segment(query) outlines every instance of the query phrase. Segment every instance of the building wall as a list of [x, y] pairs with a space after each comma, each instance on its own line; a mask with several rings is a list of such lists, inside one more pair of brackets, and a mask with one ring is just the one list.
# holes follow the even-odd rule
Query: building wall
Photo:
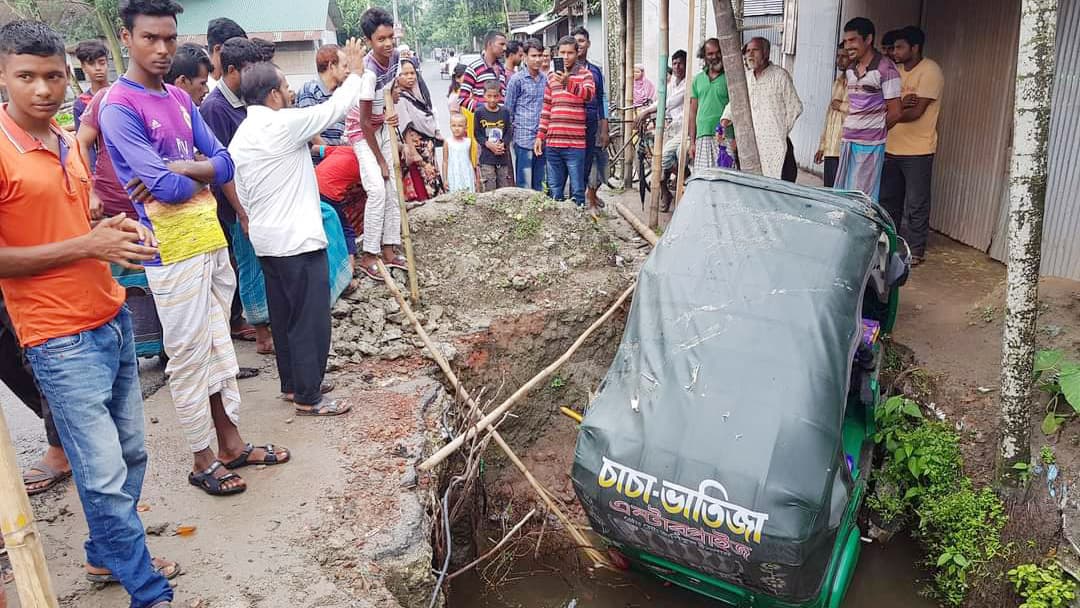
[[931, 227], [964, 243], [985, 251], [991, 247], [1000, 222], [1002, 201], [1007, 189], [1007, 169], [1010, 155], [1015, 59], [1019, 20], [1019, 3], [1014, 0], [952, 0], [948, 2], [928, 3], [924, 17], [927, 36], [926, 55], [941, 65], [946, 80], [939, 120], [939, 148], [935, 159]]
[[286, 76], [293, 90], [297, 91], [306, 82], [314, 78], [317, 72], [315, 63], [316, 41], [299, 41], [297, 42], [280, 42], [276, 43], [274, 62], [279, 66]]
[[[699, 3], [695, 8], [693, 16], [690, 15], [688, 0], [669, 0], [669, 29], [668, 34], [669, 56], [679, 49], [686, 50], [691, 61], [688, 65], [687, 74], [691, 77], [699, 71], [701, 64], [696, 58], [696, 53], [702, 42], [700, 38], [700, 2], [706, 2], [706, 16], [705, 29], [707, 37], [715, 36], [716, 28], [714, 11], [712, 7], [712, 0], [695, 0]], [[658, 0], [636, 0], [641, 8], [637, 21], [642, 27], [641, 45], [640, 50], [635, 49], [636, 62], [644, 64], [649, 78], [659, 86], [666, 81], [666, 71], [661, 75], [658, 52], [659, 27], [660, 21]], [[691, 20], [695, 27], [693, 45], [688, 45], [688, 35]]]
[[1050, 142], [1049, 179], [1045, 211], [1042, 274], [1080, 280], [1080, 198], [1080, 148], [1075, 143], [1080, 140], [1080, 67], [1080, 0], [1062, 0], [1059, 6], [1059, 22], [1056, 40], [1058, 46], [1055, 67], [1055, 84], [1052, 99], [1052, 112]]
[[791, 135], [798, 164], [802, 167], [820, 174], [822, 168], [812, 162], [818, 147], [826, 113], [831, 97], [831, 87], [835, 72], [835, 51], [838, 38], [838, 14], [841, 0], [799, 0], [798, 5], [798, 37], [792, 72], [795, 87], [803, 103], [803, 114], [796, 123]]
[[[841, 27], [850, 19], [856, 17], [865, 17], [874, 22], [879, 39], [881, 35], [890, 30], [914, 24], [920, 24], [922, 0], [841, 0], [841, 16], [839, 23]], [[938, 0], [937, 4], [946, 4], [951, 0]]]

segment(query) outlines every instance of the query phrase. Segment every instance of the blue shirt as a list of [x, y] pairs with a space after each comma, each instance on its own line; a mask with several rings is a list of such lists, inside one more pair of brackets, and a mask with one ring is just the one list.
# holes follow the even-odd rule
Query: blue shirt
[[607, 119], [609, 116], [606, 87], [602, 71], [600, 67], [586, 60], [585, 65], [592, 75], [596, 89], [596, 93], [590, 101], [586, 103], [586, 116], [587, 123], [592, 129], [602, 119]]
[[522, 70], [514, 74], [507, 83], [505, 107], [510, 113], [514, 127], [513, 134], [513, 143], [519, 147], [531, 149], [537, 136], [547, 78], [541, 72], [536, 78], [532, 78], [528, 70]]
[[[330, 98], [332, 92], [326, 90], [321, 78], [317, 78], [307, 82], [303, 85], [296, 98], [296, 106], [300, 108], [310, 107], [321, 104]], [[344, 118], [321, 133], [324, 143], [329, 146], [346, 145]]]

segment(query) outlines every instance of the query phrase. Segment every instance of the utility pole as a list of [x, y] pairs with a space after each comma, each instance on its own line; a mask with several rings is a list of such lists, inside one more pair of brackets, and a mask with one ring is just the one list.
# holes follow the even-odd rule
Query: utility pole
[[[625, 44], [624, 48], [623, 83], [623, 108], [633, 105], [633, 68], [635, 57], [635, 25], [637, 6], [636, 0], [625, 0], [625, 7], [624, 16], [622, 21]], [[625, 150], [623, 162], [623, 187], [629, 191], [633, 183], [634, 163], [637, 157], [637, 150]], [[623, 144], [634, 136], [631, 125], [628, 121], [636, 117], [636, 110], [631, 110], [628, 116], [624, 116], [624, 123], [622, 128]], [[659, 79], [662, 89], [666, 93], [666, 85], [663, 79]], [[645, 179], [643, 175], [638, 179]]]
[[[666, 113], [667, 89], [666, 85], [659, 88], [656, 117], [652, 164], [652, 189], [647, 213], [649, 227], [654, 230], [659, 227], [659, 213], [660, 201], [662, 197], [661, 188], [663, 178], [662, 163]], [[669, 0], [660, 0], [659, 9], [660, 17], [658, 41], [659, 53], [659, 69], [661, 74], [665, 74], [669, 61], [669, 12], [670, 4]], [[728, 0], [713, 0], [726, 2]]]
[[1054, 66], [1058, 0], [1022, 0], [1015, 87], [1013, 146], [1009, 192], [1008, 249], [1006, 298], [1001, 367], [1001, 434], [999, 450], [999, 479], [1012, 485], [1019, 485], [1020, 474], [1013, 466], [1030, 461], [1030, 411], [1038, 311], [1038, 286], [1047, 177], [1048, 146]]

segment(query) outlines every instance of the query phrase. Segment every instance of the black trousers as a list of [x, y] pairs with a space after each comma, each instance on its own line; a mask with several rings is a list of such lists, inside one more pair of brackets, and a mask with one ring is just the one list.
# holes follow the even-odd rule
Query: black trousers
[[928, 238], [931, 206], [931, 189], [934, 155], [906, 156], [887, 155], [884, 162], [880, 192], [880, 202], [892, 218], [898, 231], [907, 241], [914, 256], [925, 257]]
[[16, 334], [1, 300], [0, 301], [0, 378], [12, 391], [20, 399], [40, 418], [44, 420], [48, 444], [53, 447], [61, 447], [60, 440], [47, 402], [38, 389], [30, 364], [25, 358]]
[[303, 405], [316, 405], [322, 401], [321, 388], [329, 352], [331, 336], [329, 273], [326, 249], [321, 250], [283, 257], [259, 257], [266, 284], [271, 327], [282, 393], [295, 393], [294, 402]]
[[798, 168], [796, 162], [792, 141], [788, 137], [787, 142], [787, 149], [784, 162], [782, 169], [781, 180], [793, 183], [797, 182], [798, 172]]
[[839, 157], [834, 157], [826, 156], [824, 159], [824, 172], [823, 185], [827, 188], [832, 188], [834, 187], [839, 165]]

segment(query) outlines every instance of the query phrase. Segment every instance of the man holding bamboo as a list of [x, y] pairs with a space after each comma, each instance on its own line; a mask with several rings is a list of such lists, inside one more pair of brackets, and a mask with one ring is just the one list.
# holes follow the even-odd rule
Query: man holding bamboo
[[91, 182], [86, 161], [73, 137], [61, 129], [53, 118], [64, 99], [68, 80], [63, 39], [46, 25], [31, 21], [14, 21], [0, 28], [0, 84], [6, 86], [11, 100], [0, 109], [0, 260], [0, 284], [9, 313], [41, 389], [49, 404], [62, 442], [67, 451], [89, 529], [86, 545], [87, 577], [99, 582], [120, 581], [131, 596], [132, 608], [166, 608], [174, 595], [164, 575], [180, 574], [177, 564], [151, 559], [137, 508], [148, 458], [145, 446], [143, 410], [130, 311], [124, 306], [125, 292], [111, 276], [109, 261], [133, 269], [133, 261], [147, 261], [157, 256], [156, 241], [148, 229], [122, 214], [102, 221], [91, 229], [89, 205]]

